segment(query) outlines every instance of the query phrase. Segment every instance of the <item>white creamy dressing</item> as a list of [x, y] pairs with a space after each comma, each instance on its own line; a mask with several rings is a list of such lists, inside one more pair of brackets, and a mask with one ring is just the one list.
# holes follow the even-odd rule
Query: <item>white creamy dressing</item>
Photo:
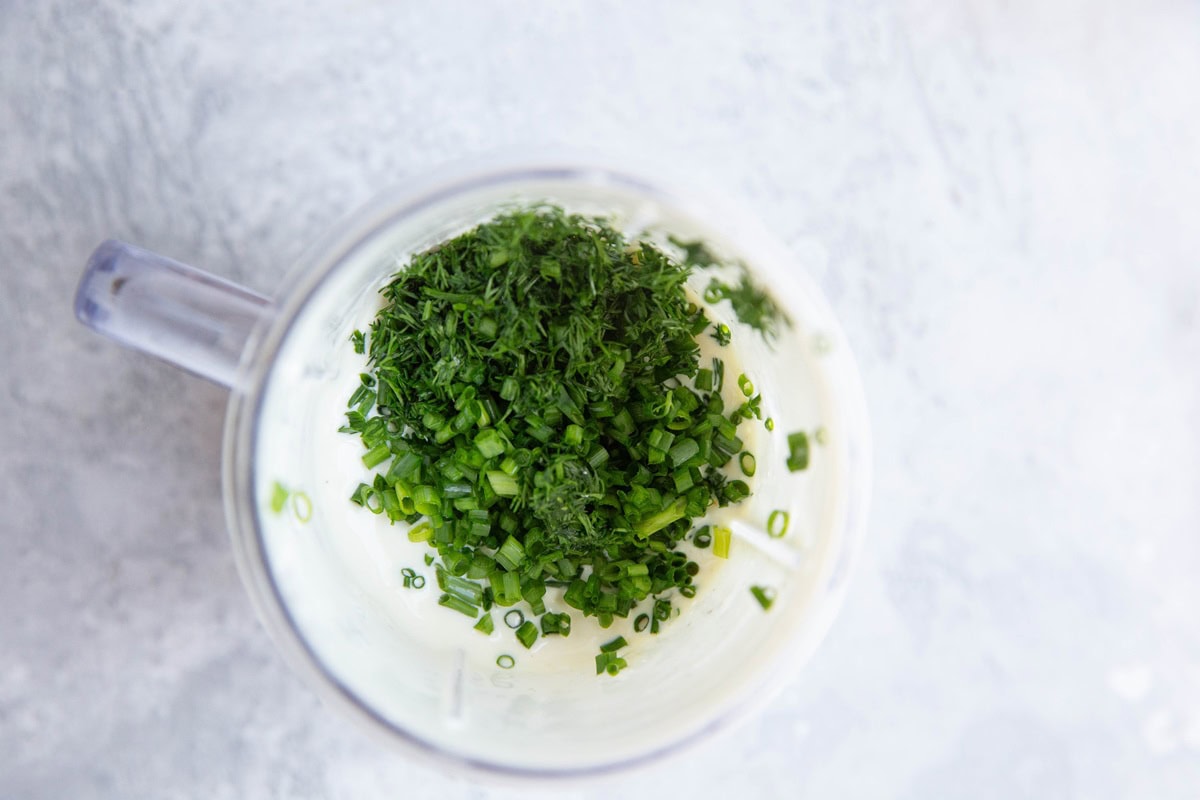
[[[771, 665], [787, 665], [819, 631], [821, 583], [838, 545], [828, 532], [838, 530], [845, 502], [836, 480], [845, 457], [836, 414], [821, 374], [815, 340], [822, 332], [798, 322], [771, 347], [733, 318], [727, 302], [706, 309], [711, 321], [732, 327], [732, 345], [719, 348], [707, 332], [701, 335], [701, 367], [710, 367], [713, 355], [724, 360], [726, 413], [743, 401], [736, 379], [744, 371], [762, 395], [762, 416], [775, 418], [775, 431], [765, 432], [762, 420], [744, 420], [737, 432], [758, 461], [755, 478], [743, 478], [736, 456], [725, 470], [751, 484], [752, 496], [695, 522], [728, 525], [735, 533], [728, 561], [684, 542], [679, 547], [701, 566], [693, 600], [669, 593], [675, 613], [656, 635], [631, 630], [637, 614], [650, 612], [649, 601], [607, 629], [561, 602], [561, 589], [550, 589], [545, 600], [548, 610], [568, 613], [573, 621], [570, 637], [542, 636], [526, 651], [503, 621], [507, 608], [492, 608], [495, 632], [484, 636], [467, 616], [439, 605], [435, 569], [423, 561], [431, 547], [407, 541], [406, 524], [393, 525], [348, 500], [357, 485], [388, 465], [366, 470], [359, 436], [337, 432], [367, 357], [355, 354], [347, 338], [354, 329], [367, 331], [379, 305], [378, 287], [410, 254], [381, 245], [334, 274], [296, 320], [281, 348], [259, 410], [254, 469], [263, 560], [294, 631], [335, 684], [389, 724], [448, 751], [516, 766], [583, 765], [636, 756], [711, 723], [713, 710], [743, 701]], [[794, 474], [785, 468], [788, 432], [827, 427], [828, 445], [813, 444], [810, 469]], [[616, 677], [594, 675], [599, 646], [620, 634], [630, 643], [620, 653], [630, 665]], [[774, 510], [788, 511], [791, 521], [786, 538], [770, 539], [763, 531]], [[748, 590], [758, 584], [778, 591], [774, 607], [765, 613]], [[280, 514], [270, 508], [276, 482], [294, 494]], [[403, 588], [401, 570], [407, 567], [426, 578], [421, 590]], [[702, 292], [713, 272], [704, 270], [688, 282], [693, 296]], [[513, 656], [516, 666], [506, 671], [495, 664], [500, 655]], [[440, 240], [451, 231], [420, 233]], [[536, 622], [523, 602], [515, 606]]]

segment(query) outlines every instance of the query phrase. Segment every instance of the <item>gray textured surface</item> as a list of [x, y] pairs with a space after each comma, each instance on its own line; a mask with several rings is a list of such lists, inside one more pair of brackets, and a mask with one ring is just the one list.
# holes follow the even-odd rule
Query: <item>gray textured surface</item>
[[660, 154], [745, 203], [810, 266], [841, 316], [860, 358], [877, 432], [877, 489], [869, 547], [844, 612], [819, 654], [768, 713], [722, 740], [602, 790], [624, 796], [734, 796], [1052, 798], [1194, 797], [1200, 789], [1200, 230], [1200, 6], [1190, 2], [768, 2], [734, 13], [723, 3], [482, 4], [297, 3], [14, 3], [0, 6], [0, 371], [0, 798], [476, 797], [507, 792], [470, 786], [386, 753], [317, 703], [272, 653], [238, 584], [223, 530], [217, 474], [223, 392], [88, 334], [69, 317], [72, 286], [92, 245], [115, 234], [269, 291], [312, 235], [379, 189], [452, 158], [503, 145], [554, 140]]

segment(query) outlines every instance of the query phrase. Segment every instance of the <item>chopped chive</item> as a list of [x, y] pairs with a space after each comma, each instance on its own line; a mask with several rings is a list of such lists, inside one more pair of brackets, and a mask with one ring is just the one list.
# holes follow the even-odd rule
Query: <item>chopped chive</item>
[[496, 659], [496, 665], [503, 669], [511, 669], [515, 664], [515, 660], [511, 655], [503, 654]]
[[[372, 486], [364, 483], [359, 483], [355, 491], [351, 496], [351, 502], [365, 507], [374, 490]], [[282, 511], [283, 506], [286, 501], [286, 493], [280, 502], [278, 511]]]
[[445, 593], [440, 596], [438, 601], [439, 605], [448, 607], [474, 619], [478, 613], [478, 608], [470, 604], [458, 597], [447, 593]]
[[577, 446], [583, 441], [583, 428], [575, 424], [571, 424], [566, 427], [563, 438], [563, 443], [569, 446]]
[[749, 452], [742, 452], [739, 457], [739, 464], [744, 475], [751, 477], [755, 475], [756, 469], [756, 460], [753, 454]]
[[571, 620], [568, 614], [545, 613], [540, 620], [542, 635], [554, 635], [569, 636], [571, 628]]
[[362, 331], [356, 330], [351, 333], [350, 340], [352, 343], [355, 354], [363, 354], [365, 349], [365, 337]]
[[373, 468], [390, 457], [391, 453], [389, 447], [385, 444], [381, 444], [372, 448], [362, 456], [362, 461], [365, 467], [369, 469]]
[[775, 599], [775, 591], [769, 587], [758, 586], [750, 586], [751, 593], [764, 610], [769, 610]]
[[437, 575], [439, 587], [448, 594], [474, 607], [482, 606], [483, 598], [483, 588], [472, 580], [453, 574], [439, 568]]
[[519, 642], [527, 649], [531, 648], [538, 636], [537, 628], [533, 622], [529, 621], [525, 621], [521, 626], [516, 629], [515, 635]]
[[789, 454], [786, 464], [789, 470], [793, 472], [804, 470], [809, 466], [809, 442], [807, 434], [802, 430], [788, 435], [787, 439]]
[[429, 522], [420, 522], [409, 530], [406, 537], [412, 542], [425, 542], [431, 540], [433, 533], [433, 529]]
[[638, 536], [644, 538], [658, 531], [685, 516], [687, 503], [685, 498], [678, 498], [671, 505], [659, 512], [635, 524], [634, 531]]
[[670, 449], [669, 454], [671, 461], [674, 466], [678, 466], [689, 460], [699, 453], [700, 448], [696, 441], [688, 438], [677, 441], [674, 446]]
[[726, 484], [720, 497], [721, 505], [732, 504], [738, 503], [750, 495], [750, 491], [749, 487], [744, 481], [738, 480], [732, 480]]
[[524, 561], [525, 552], [524, 548], [521, 544], [514, 536], [510, 535], [496, 552], [494, 557], [497, 563], [501, 565], [505, 570], [511, 571], [517, 568]]
[[311, 519], [313, 509], [311, 500], [305, 492], [300, 491], [292, 493], [291, 498], [292, 511], [299, 522], [306, 523]]
[[614, 652], [628, 645], [628, 643], [623, 636], [619, 636], [600, 646], [601, 652], [609, 653], [610, 652]]
[[488, 578], [494, 601], [499, 605], [506, 607], [511, 606], [521, 600], [519, 574], [500, 570], [489, 574]]
[[788, 529], [790, 516], [788, 511], [783, 510], [773, 510], [769, 516], [767, 530], [768, 534], [773, 538], [781, 538], [786, 534]]
[[493, 428], [487, 428], [475, 436], [474, 441], [474, 445], [485, 458], [493, 458], [505, 452], [506, 446], [500, 434]]
[[489, 484], [496, 495], [503, 497], [513, 497], [519, 495], [519, 486], [512, 476], [503, 471], [493, 470], [486, 473]]
[[724, 526], [715, 526], [713, 530], [713, 554], [719, 557], [728, 559], [729, 555], [732, 535], [731, 529]]
[[277, 481], [273, 484], [270, 502], [270, 506], [273, 512], [277, 514], [282, 512], [288, 498], [289, 494], [288, 490], [280, 483]]
[[595, 657], [596, 667], [596, 674], [606, 673], [611, 676], [615, 676], [623, 669], [627, 667], [627, 661], [613, 653], [602, 652]]

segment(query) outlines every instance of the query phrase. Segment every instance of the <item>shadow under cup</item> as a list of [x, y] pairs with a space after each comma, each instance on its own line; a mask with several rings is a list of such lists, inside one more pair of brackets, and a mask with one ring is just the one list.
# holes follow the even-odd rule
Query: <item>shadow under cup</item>
[[[555, 167], [475, 172], [380, 201], [312, 253], [282, 309], [243, 359], [241, 388], [234, 388], [226, 437], [225, 499], [239, 568], [269, 630], [291, 661], [330, 700], [387, 737], [454, 763], [517, 775], [548, 776], [601, 772], [654, 759], [729, 723], [765, 701], [798, 672], [833, 618], [860, 538], [867, 499], [869, 448], [865, 409], [854, 363], [841, 332], [819, 293], [756, 228], [616, 171]], [[476, 634], [467, 618], [435, 605], [413, 609], [413, 615], [443, 614], [440, 626], [396, 614], [400, 577], [373, 570], [372, 542], [389, 536], [412, 549], [412, 564], [420, 565], [426, 545], [408, 542], [402, 523], [387, 531], [367, 530], [383, 523], [347, 500], [359, 481], [369, 480], [357, 438], [336, 432], [365, 361], [352, 355], [350, 333], [367, 326], [380, 304], [378, 291], [409, 258], [516, 205], [547, 203], [608, 220], [615, 228], [656, 241], [701, 239], [727, 260], [745, 263], [755, 283], [769, 291], [793, 322], [772, 344], [738, 322], [724, 302], [708, 312], [731, 326], [740, 366], [763, 395], [763, 417], [774, 417], [773, 434], [751, 419], [758, 467], [751, 495], [729, 520], [735, 535], [728, 562], [697, 578], [698, 592], [654, 637], [644, 632], [630, 645], [628, 668], [615, 678], [549, 655], [556, 642], [547, 642], [534, 658], [512, 641], [508, 648], [520, 668], [502, 669], [488, 649], [462, 645]], [[807, 471], [788, 472], [786, 436], [793, 430], [822, 431]], [[767, 518], [773, 510], [789, 511], [789, 533], [779, 540], [766, 535]], [[775, 604], [765, 612], [749, 592], [750, 585], [769, 585], [777, 591]], [[711, 275], [698, 269], [688, 284], [699, 298]], [[574, 612], [575, 632], [597, 623]]]

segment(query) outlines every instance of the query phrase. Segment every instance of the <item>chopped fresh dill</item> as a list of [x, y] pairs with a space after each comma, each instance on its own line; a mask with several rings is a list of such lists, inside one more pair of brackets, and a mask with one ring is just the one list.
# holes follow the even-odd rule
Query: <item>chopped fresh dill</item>
[[790, 320], [767, 293], [756, 286], [750, 279], [748, 272], [744, 268], [736, 285], [730, 284], [713, 277], [705, 292], [705, 299], [711, 303], [728, 300], [738, 320], [749, 327], [760, 332], [764, 339], [771, 342], [778, 336], [780, 324], [790, 326]]
[[[369, 366], [350, 399], [345, 430], [362, 438], [365, 466], [377, 472], [372, 482], [360, 484], [351, 500], [391, 520], [416, 523], [408, 537], [437, 551], [440, 603], [469, 617], [486, 633], [495, 628], [488, 613], [494, 604], [526, 649], [534, 645], [539, 627], [528, 613], [511, 608], [520, 602], [539, 618], [541, 634], [568, 635], [571, 615], [548, 613], [543, 598], [549, 586], [565, 587], [564, 603], [605, 628], [649, 602], [651, 634], [671, 615], [670, 593], [691, 597], [699, 568], [678, 546], [711, 507], [739, 503], [751, 493], [746, 481], [729, 479], [723, 470], [735, 457], [748, 478], [755, 462], [736, 433], [741, 422], [760, 415], [757, 396], [728, 411], [722, 399], [723, 363], [701, 371], [696, 337], [710, 325], [702, 309], [690, 302], [683, 288], [693, 265], [709, 251], [683, 245], [689, 263], [680, 264], [649, 243], [628, 241], [602, 219], [585, 218], [548, 206], [507, 212], [414, 258], [382, 291], [385, 302], [366, 335], [356, 331], [350, 342], [369, 355]], [[597, 661], [597, 672], [618, 673], [626, 661], [607, 651]], [[713, 549], [728, 557], [728, 532], [718, 527]]]
[[[740, 275], [736, 284], [732, 284], [715, 277], [711, 279], [704, 293], [704, 300], [712, 306], [724, 300], [728, 300], [735, 315], [739, 321], [760, 333], [766, 341], [772, 341], [777, 337], [781, 324], [790, 327], [790, 320], [769, 294], [754, 284], [745, 265], [738, 264]], [[668, 240], [682, 251], [685, 265], [702, 269], [723, 266], [722, 261], [715, 256], [702, 241], [687, 242], [671, 236]], [[717, 337], [720, 344], [728, 344], [728, 335], [723, 336], [718, 332]]]

